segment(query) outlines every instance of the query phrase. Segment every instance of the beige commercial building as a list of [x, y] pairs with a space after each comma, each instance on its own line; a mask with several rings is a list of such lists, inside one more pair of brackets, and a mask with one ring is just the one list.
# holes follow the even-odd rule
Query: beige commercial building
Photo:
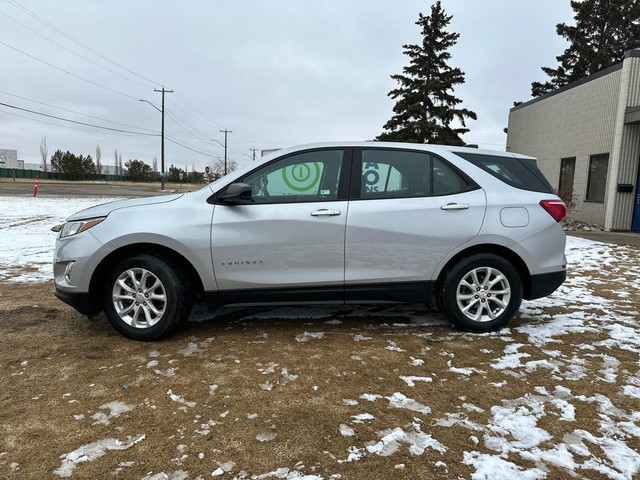
[[640, 50], [629, 50], [621, 63], [510, 109], [508, 125], [507, 150], [536, 157], [541, 170], [561, 196], [576, 199], [568, 219], [604, 226], [606, 230], [640, 230], [640, 195], [638, 191], [640, 155]]

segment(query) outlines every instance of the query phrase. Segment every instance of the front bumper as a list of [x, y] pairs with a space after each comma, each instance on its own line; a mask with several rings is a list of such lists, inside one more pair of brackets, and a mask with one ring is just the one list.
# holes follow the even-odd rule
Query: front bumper
[[554, 292], [566, 279], [566, 270], [534, 275], [531, 275], [531, 280], [529, 288], [524, 293], [523, 297], [527, 300], [531, 300], [547, 296]]
[[55, 288], [55, 296], [59, 299], [73, 308], [83, 315], [92, 316], [102, 311], [102, 307], [95, 297], [89, 293], [72, 293]]

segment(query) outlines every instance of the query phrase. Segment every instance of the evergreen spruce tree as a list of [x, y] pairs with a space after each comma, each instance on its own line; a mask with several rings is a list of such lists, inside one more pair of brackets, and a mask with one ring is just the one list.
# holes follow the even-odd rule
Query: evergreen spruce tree
[[[460, 34], [445, 31], [452, 17], [446, 14], [439, 0], [431, 8], [431, 16], [424, 16], [421, 12], [416, 24], [421, 27], [423, 40], [421, 45], [403, 45], [404, 53], [410, 57], [410, 65], [403, 68], [403, 73], [391, 76], [400, 86], [387, 94], [396, 101], [393, 117], [384, 125], [384, 132], [375, 140], [421, 143], [432, 143], [452, 145], [464, 145], [460, 135], [469, 131], [464, 120], [468, 118], [476, 119], [476, 113], [467, 109], [458, 107], [462, 101], [453, 94], [454, 86], [464, 83], [464, 73], [458, 68], [451, 67], [448, 63], [451, 57], [448, 50], [457, 43]], [[461, 125], [458, 129], [451, 125], [457, 118]]]
[[571, 0], [571, 6], [575, 13], [575, 27], [561, 23], [556, 26], [557, 34], [565, 38], [570, 43], [564, 53], [556, 57], [559, 63], [557, 68], [541, 67], [550, 78], [548, 82], [533, 82], [531, 86], [533, 98], [539, 96], [609, 67], [623, 60], [625, 51], [640, 47], [640, 2], [636, 0], [585, 0], [579, 1]]

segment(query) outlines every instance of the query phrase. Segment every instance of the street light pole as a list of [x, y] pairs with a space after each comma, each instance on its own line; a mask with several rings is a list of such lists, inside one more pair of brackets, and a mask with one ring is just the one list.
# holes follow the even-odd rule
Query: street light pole
[[165, 111], [164, 103], [165, 93], [173, 93], [173, 90], [166, 90], [164, 86], [160, 89], [154, 89], [154, 92], [162, 92], [162, 107], [161, 112], [162, 116], [161, 127], [161, 190], [164, 191], [166, 179], [165, 178], [165, 169], [164, 140]]

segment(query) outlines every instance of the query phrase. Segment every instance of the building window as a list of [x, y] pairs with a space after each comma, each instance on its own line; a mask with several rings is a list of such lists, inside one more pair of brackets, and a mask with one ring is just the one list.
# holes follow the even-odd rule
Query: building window
[[598, 202], [604, 202], [608, 168], [609, 154], [605, 154], [593, 155], [590, 157], [589, 170], [586, 198], [587, 201]]
[[576, 157], [572, 157], [570, 158], [565, 158], [561, 159], [560, 168], [560, 174], [558, 186], [558, 194], [562, 193], [570, 197], [572, 196], [573, 192], [575, 165]]

